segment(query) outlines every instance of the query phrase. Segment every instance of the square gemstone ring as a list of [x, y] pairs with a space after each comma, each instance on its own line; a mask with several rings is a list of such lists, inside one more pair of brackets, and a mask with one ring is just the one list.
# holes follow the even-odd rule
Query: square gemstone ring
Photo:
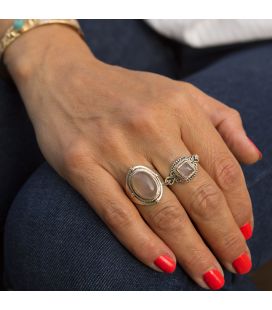
[[195, 169], [194, 164], [187, 159], [186, 159], [177, 164], [175, 171], [177, 175], [177, 177], [179, 177], [185, 180], [190, 179], [188, 178], [192, 177], [195, 172]]
[[196, 174], [198, 169], [197, 164], [199, 162], [199, 158], [197, 154], [190, 156], [181, 157], [175, 160], [172, 164], [170, 170], [170, 174], [165, 180], [165, 184], [167, 185], [171, 185], [175, 183], [176, 182], [180, 183], [181, 182], [189, 182]]

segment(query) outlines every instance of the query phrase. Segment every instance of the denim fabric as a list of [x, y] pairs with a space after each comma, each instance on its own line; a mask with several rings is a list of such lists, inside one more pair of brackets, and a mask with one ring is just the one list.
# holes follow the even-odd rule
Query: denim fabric
[[[174, 274], [169, 275], [153, 271], [134, 258], [117, 240], [80, 195], [75, 191], [45, 163], [31, 176], [17, 195], [9, 211], [5, 227], [5, 287], [17, 290], [201, 290], [178, 266]], [[254, 44], [242, 49], [236, 47], [216, 58], [208, 56], [213, 59], [197, 69], [192, 61], [193, 74], [184, 78], [208, 93], [240, 111], [248, 134], [263, 151], [263, 160], [252, 166], [242, 166], [253, 202], [255, 218], [255, 226], [254, 237], [249, 242], [255, 268], [272, 258], [271, 231], [272, 208], [270, 206], [272, 179], [272, 166], [270, 158], [272, 154], [272, 136], [271, 132], [272, 106], [272, 92], [270, 88], [272, 79], [271, 42], [265, 42], [260, 44]], [[132, 69], [152, 71], [175, 78], [184, 75], [181, 69], [184, 62], [188, 61], [186, 68], [190, 65], [188, 58], [180, 54], [181, 47], [159, 36], [140, 21], [89, 21], [85, 20], [81, 22], [89, 44], [97, 57], [109, 63], [121, 65]], [[26, 135], [31, 143], [27, 148], [22, 140], [17, 151], [25, 155], [25, 161], [29, 163], [28, 172], [32, 171], [31, 150], [36, 148], [32, 132], [25, 115], [17, 115], [16, 111], [23, 110], [19, 97], [13, 108], [9, 108], [19, 119], [18, 123], [9, 118], [9, 113], [1, 122], [14, 125], [17, 132], [16, 137]], [[236, 276], [226, 271], [226, 290], [246, 290], [255, 288], [246, 276]], [[27, 174], [21, 173], [21, 169], [12, 170], [12, 161], [8, 167], [3, 164], [2, 180], [16, 172], [22, 180]], [[11, 98], [16, 91], [12, 88], [0, 88], [4, 98]], [[23, 124], [28, 124], [29, 131], [20, 133]], [[15, 155], [16, 144], [9, 151]], [[199, 58], [207, 59], [206, 55], [200, 53]], [[0, 159], [5, 158], [8, 164], [8, 156], [1, 155]], [[11, 195], [8, 189], [2, 195]], [[9, 140], [1, 131], [4, 136], [3, 141]], [[10, 158], [15, 162], [16, 155]]]
[[0, 290], [2, 287], [2, 261], [3, 255], [2, 251], [3, 227], [8, 210], [16, 194], [28, 177], [44, 160], [40, 152], [35, 139], [33, 129], [25, 110], [23, 103], [14, 85], [9, 81], [0, 80], [0, 181], [0, 265]]

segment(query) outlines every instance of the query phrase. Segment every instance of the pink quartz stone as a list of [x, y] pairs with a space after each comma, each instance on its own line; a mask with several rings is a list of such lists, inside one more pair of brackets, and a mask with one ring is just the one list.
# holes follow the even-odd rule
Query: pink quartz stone
[[194, 171], [194, 170], [189, 163], [185, 162], [184, 162], [177, 167], [177, 172], [183, 177], [187, 179]]
[[157, 190], [157, 185], [154, 179], [151, 175], [144, 171], [136, 171], [131, 177], [131, 184], [135, 193], [144, 199], [151, 200], [155, 199], [156, 198]]

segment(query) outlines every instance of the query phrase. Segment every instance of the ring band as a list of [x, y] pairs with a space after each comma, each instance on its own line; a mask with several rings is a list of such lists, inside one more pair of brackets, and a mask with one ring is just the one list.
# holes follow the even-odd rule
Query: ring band
[[199, 156], [195, 154], [195, 155], [181, 157], [177, 158], [172, 164], [171, 163], [169, 176], [166, 177], [164, 181], [165, 185], [172, 185], [175, 183], [184, 183], [189, 182], [196, 176], [198, 169]]
[[159, 174], [155, 172], [149, 168], [144, 166], [139, 165], [130, 168], [127, 174], [126, 181], [126, 192], [130, 197], [132, 201], [138, 204], [143, 205], [151, 205], [155, 204], [159, 202], [162, 196], [163, 192], [163, 181]]

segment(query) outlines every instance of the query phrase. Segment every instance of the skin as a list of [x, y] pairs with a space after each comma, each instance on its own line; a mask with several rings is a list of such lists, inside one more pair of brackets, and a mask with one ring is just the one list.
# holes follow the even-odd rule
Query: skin
[[[45, 157], [52, 167], [82, 195], [120, 241], [135, 257], [154, 270], [161, 271], [154, 264], [155, 258], [165, 254], [181, 265], [197, 284], [207, 289], [202, 277], [204, 273], [215, 268], [223, 273], [221, 265], [233, 272], [232, 262], [244, 252], [251, 254], [239, 227], [249, 222], [253, 226], [252, 205], [239, 162], [251, 164], [259, 159], [258, 151], [247, 138], [238, 112], [205, 94], [191, 84], [180, 82], [152, 73], [133, 71], [103, 63], [96, 58], [76, 32], [68, 27], [59, 25], [48, 25], [30, 31], [19, 38], [6, 50], [4, 61], [20, 92], [35, 130], [39, 145]], [[147, 207], [133, 204], [125, 193], [125, 178], [129, 167], [140, 164], [158, 171], [164, 179], [168, 174], [170, 163], [179, 156], [197, 153], [200, 157], [199, 174], [187, 185], [176, 184], [170, 187], [164, 187], [164, 194], [158, 205]]]

